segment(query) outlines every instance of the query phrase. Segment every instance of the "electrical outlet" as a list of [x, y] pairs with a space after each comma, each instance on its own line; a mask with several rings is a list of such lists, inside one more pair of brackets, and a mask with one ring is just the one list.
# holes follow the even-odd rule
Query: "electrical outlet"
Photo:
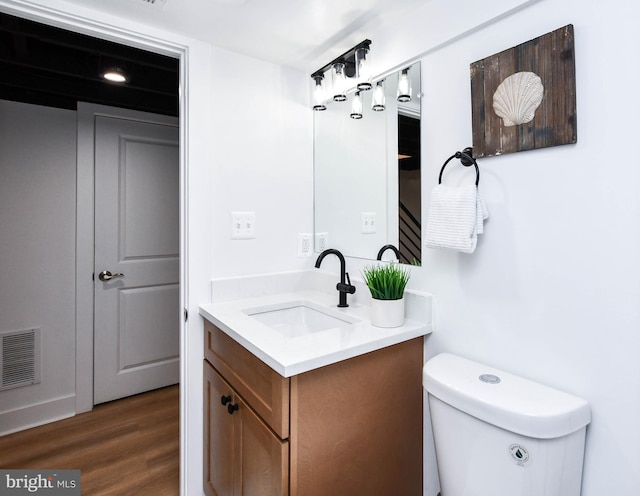
[[255, 238], [255, 212], [231, 212], [231, 239], [251, 239]]
[[376, 233], [376, 212], [363, 212], [361, 219], [361, 233]]
[[315, 236], [315, 252], [321, 253], [322, 252], [328, 248], [328, 233], [324, 232], [322, 233], [316, 233]]
[[313, 235], [309, 233], [298, 233], [298, 257], [308, 257], [312, 255], [313, 251]]

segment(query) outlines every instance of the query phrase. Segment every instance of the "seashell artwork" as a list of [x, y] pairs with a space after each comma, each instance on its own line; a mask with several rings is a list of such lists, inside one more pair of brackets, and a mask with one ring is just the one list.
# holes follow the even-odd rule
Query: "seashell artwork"
[[533, 72], [525, 72], [516, 72], [509, 76], [502, 81], [496, 90], [493, 96], [493, 107], [494, 111], [503, 121], [504, 126], [513, 126], [527, 123], [533, 120], [535, 116], [535, 112], [541, 103], [544, 95], [544, 87], [539, 76]]
[[475, 159], [562, 145], [577, 143], [576, 82], [574, 35], [573, 25], [569, 24], [546, 34], [470, 63], [473, 148], [473, 155]]

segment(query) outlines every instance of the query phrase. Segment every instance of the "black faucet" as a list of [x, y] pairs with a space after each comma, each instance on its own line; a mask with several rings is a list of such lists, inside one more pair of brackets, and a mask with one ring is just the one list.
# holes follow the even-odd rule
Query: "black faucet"
[[399, 251], [395, 246], [391, 244], [388, 244], [383, 246], [380, 250], [377, 255], [377, 260], [382, 260], [382, 256], [385, 251], [391, 249], [389, 250], [393, 250], [395, 254], [398, 261], [400, 261], [401, 255]]
[[338, 307], [348, 307], [347, 300], [347, 293], [351, 294], [355, 293], [356, 289], [351, 283], [348, 273], [346, 271], [346, 264], [345, 259], [341, 252], [335, 249], [326, 249], [318, 257], [315, 264], [315, 268], [320, 268], [321, 263], [325, 256], [332, 254], [336, 255], [339, 259], [340, 263], [340, 282], [335, 286], [339, 293], [339, 302]]

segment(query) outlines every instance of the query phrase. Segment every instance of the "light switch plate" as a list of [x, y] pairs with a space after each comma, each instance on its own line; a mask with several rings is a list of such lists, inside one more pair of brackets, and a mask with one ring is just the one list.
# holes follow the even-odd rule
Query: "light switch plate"
[[255, 212], [231, 212], [231, 239], [251, 239], [255, 238]]
[[361, 220], [361, 233], [376, 233], [376, 212], [363, 212]]

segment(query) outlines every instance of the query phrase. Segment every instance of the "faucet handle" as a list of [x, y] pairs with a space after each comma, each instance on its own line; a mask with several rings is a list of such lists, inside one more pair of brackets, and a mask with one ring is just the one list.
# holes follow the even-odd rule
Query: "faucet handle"
[[347, 280], [347, 283], [339, 283], [336, 285], [336, 289], [340, 292], [346, 293], [353, 294], [356, 292], [356, 288], [351, 283], [349, 275], [346, 271], [345, 274]]

